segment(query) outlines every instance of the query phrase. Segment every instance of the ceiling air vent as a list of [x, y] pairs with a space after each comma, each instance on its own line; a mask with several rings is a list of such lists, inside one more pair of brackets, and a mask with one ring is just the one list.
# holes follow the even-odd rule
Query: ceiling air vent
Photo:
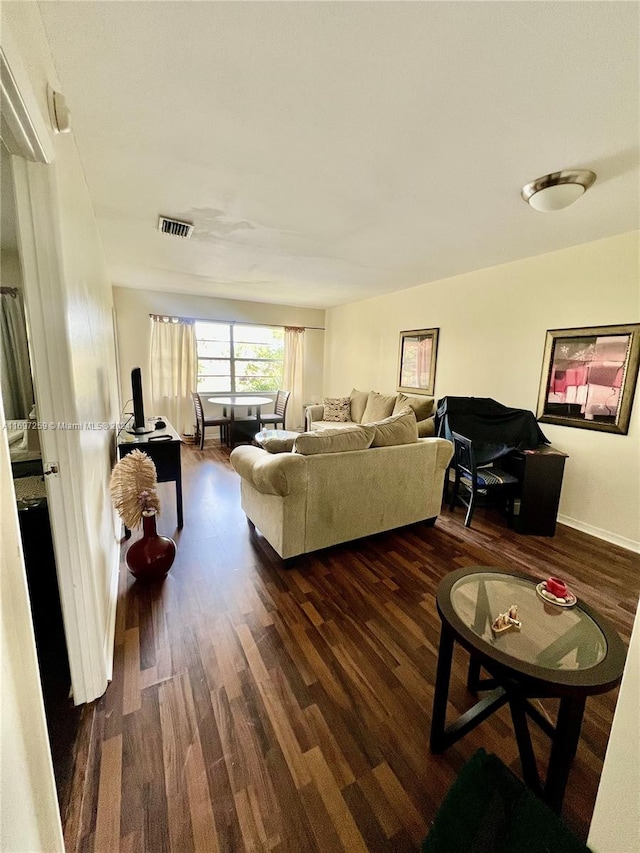
[[184, 238], [189, 238], [193, 231], [193, 224], [162, 216], [160, 216], [158, 226], [160, 232], [174, 236]]

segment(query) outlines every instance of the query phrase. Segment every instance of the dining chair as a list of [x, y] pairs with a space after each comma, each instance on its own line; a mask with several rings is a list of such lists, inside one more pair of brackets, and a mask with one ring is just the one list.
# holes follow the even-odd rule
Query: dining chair
[[[468, 508], [464, 523], [466, 527], [470, 527], [472, 518], [478, 497], [488, 501], [496, 495], [505, 499], [508, 513], [509, 527], [513, 524], [514, 499], [518, 491], [519, 483], [518, 478], [492, 465], [477, 467], [472, 440], [453, 431], [454, 455], [453, 459], [455, 478], [449, 509], [453, 510], [458, 500]], [[459, 493], [462, 487], [464, 493]]]
[[204, 449], [205, 431], [207, 427], [218, 426], [220, 431], [220, 441], [224, 443], [228, 443], [228, 436], [230, 419], [226, 414], [226, 409], [223, 409], [223, 416], [212, 418], [205, 418], [201, 398], [197, 392], [192, 392], [192, 397], [194, 405], [196, 417], [196, 441], [200, 449]]
[[260, 415], [260, 428], [272, 426], [277, 429], [277, 425], [280, 424], [284, 427], [287, 406], [290, 395], [289, 391], [278, 390], [274, 406], [274, 414]]

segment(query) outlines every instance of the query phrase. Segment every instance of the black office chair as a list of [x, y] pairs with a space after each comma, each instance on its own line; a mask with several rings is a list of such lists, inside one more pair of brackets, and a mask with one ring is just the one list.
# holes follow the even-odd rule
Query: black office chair
[[273, 414], [260, 415], [260, 428], [267, 427], [273, 427], [277, 429], [277, 425], [281, 424], [284, 429], [286, 411], [290, 395], [289, 391], [278, 390], [275, 402]]
[[226, 415], [226, 409], [223, 409], [223, 416], [214, 418], [204, 418], [203, 408], [200, 396], [197, 392], [192, 392], [192, 397], [194, 404], [196, 419], [196, 443], [198, 443], [200, 449], [204, 449], [205, 431], [207, 427], [218, 426], [220, 431], [220, 438], [221, 442], [228, 443], [229, 426], [230, 420]]
[[[473, 447], [473, 442], [468, 438], [452, 431], [454, 447], [454, 461], [455, 478], [449, 510], [453, 510], [458, 500], [467, 507], [465, 526], [470, 527], [474, 510], [479, 496], [489, 502], [494, 495], [505, 499], [508, 513], [509, 527], [513, 524], [514, 499], [518, 491], [519, 482], [516, 477], [492, 465], [477, 467]], [[464, 490], [464, 494], [460, 494], [460, 487]]]

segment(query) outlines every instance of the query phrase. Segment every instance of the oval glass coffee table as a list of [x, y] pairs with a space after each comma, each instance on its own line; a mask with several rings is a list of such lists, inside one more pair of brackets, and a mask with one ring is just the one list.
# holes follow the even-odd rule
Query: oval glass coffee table
[[[570, 608], [544, 601], [536, 591], [537, 579], [490, 567], [471, 567], [452, 572], [443, 579], [437, 590], [436, 604], [442, 622], [431, 731], [431, 750], [439, 753], [461, 738], [503, 705], [509, 704], [525, 782], [555, 810], [560, 813], [570, 767], [577, 748], [587, 695], [607, 692], [620, 683], [627, 651], [616, 631], [595, 610], [579, 600]], [[491, 691], [450, 725], [446, 726], [446, 711], [454, 643], [458, 641], [470, 654], [467, 688], [473, 693]], [[552, 745], [545, 783], [540, 780], [527, 721], [528, 716], [551, 738]], [[555, 726], [530, 702], [531, 698], [560, 698], [560, 705]], [[498, 615], [507, 612], [513, 603], [518, 606], [517, 618], [522, 626], [495, 633], [491, 626]], [[482, 667], [492, 678], [479, 678]]]
[[296, 431], [292, 431], [284, 429], [268, 429], [264, 428], [254, 436], [254, 443], [262, 448], [265, 443], [271, 439], [278, 439], [293, 443], [300, 433]]

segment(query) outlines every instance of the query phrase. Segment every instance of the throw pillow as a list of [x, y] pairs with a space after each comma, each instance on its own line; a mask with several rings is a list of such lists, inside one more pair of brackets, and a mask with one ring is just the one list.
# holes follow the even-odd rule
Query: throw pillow
[[383, 395], [371, 390], [368, 396], [367, 403], [362, 418], [362, 423], [367, 424], [381, 420], [388, 417], [392, 414], [397, 395]]
[[285, 438], [273, 437], [263, 441], [262, 444], [263, 449], [273, 454], [287, 452], [292, 452], [296, 438]]
[[375, 434], [371, 446], [375, 447], [392, 446], [403, 444], [414, 443], [418, 441], [418, 430], [414, 411], [406, 407], [401, 412], [376, 423], [369, 425], [375, 427]]
[[312, 455], [324, 453], [333, 453], [366, 449], [371, 446], [375, 431], [373, 426], [364, 426], [355, 428], [316, 430], [312, 432], [302, 433], [295, 439], [295, 452], [302, 455]]
[[420, 438], [429, 437], [435, 437], [436, 433], [435, 428], [435, 417], [430, 417], [424, 420], [423, 420], [418, 423], [418, 435]]
[[340, 398], [324, 398], [323, 403], [324, 409], [323, 420], [337, 422], [346, 422], [350, 420], [350, 397], [342, 397]]
[[432, 416], [434, 404], [434, 398], [427, 396], [423, 397], [409, 396], [399, 393], [392, 414], [398, 414], [404, 407], [408, 406], [415, 412], [416, 420], [421, 421]]
[[362, 423], [365, 409], [367, 404], [369, 393], [368, 391], [361, 391], [354, 388], [351, 392], [350, 397], [351, 420], [356, 423]]

